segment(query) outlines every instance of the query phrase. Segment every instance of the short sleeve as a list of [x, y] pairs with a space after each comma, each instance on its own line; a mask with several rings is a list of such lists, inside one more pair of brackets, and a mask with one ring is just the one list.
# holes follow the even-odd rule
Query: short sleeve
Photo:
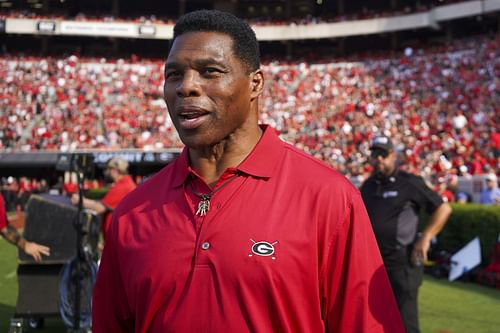
[[336, 333], [361, 332], [381, 333], [385, 332], [400, 333], [404, 332], [399, 312], [379, 251], [366, 210], [358, 193], [344, 220], [340, 225], [331, 243], [327, 268], [322, 276], [324, 280], [322, 284], [323, 293], [322, 300], [323, 314], [326, 320], [326, 332]]
[[422, 177], [412, 175], [411, 179], [410, 181], [415, 188], [415, 199], [418, 206], [424, 209], [426, 213], [430, 215], [444, 202], [441, 196], [432, 190], [425, 182]]
[[103, 252], [97, 276], [96, 283], [93, 290], [92, 311], [92, 332], [97, 333], [109, 333], [107, 332], [120, 333], [133, 332], [134, 322], [130, 315], [125, 291], [120, 273], [120, 268], [118, 259], [115, 233], [110, 229], [111, 236], [107, 238]]

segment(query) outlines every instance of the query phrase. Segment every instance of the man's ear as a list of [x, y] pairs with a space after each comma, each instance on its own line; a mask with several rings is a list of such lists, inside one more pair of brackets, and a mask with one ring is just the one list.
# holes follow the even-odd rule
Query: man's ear
[[264, 77], [263, 73], [261, 69], [257, 69], [257, 70], [251, 73], [251, 98], [254, 99], [258, 97], [262, 94], [264, 86]]

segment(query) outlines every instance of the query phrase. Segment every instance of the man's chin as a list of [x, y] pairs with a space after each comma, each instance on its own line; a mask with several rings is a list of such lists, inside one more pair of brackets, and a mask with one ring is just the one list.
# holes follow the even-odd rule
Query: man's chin
[[181, 140], [185, 146], [189, 148], [189, 149], [198, 150], [204, 149], [212, 145], [208, 140], [199, 137], [191, 136], [180, 136]]

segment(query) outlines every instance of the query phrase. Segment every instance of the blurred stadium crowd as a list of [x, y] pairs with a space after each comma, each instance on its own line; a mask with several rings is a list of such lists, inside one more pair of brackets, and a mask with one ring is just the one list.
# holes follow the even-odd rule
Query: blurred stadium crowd
[[304, 63], [281, 66], [277, 63], [267, 65], [269, 89], [264, 99], [264, 121], [271, 123], [282, 132], [284, 138], [335, 167], [350, 177], [365, 176], [370, 170], [367, 162], [369, 143], [374, 134], [386, 134], [394, 139], [408, 169], [429, 179], [436, 180], [450, 174], [462, 175], [496, 172], [500, 162], [500, 134], [498, 130], [498, 120], [500, 108], [500, 56], [499, 49], [500, 38], [491, 39], [458, 41], [451, 45], [440, 49], [414, 50], [408, 49], [399, 58], [372, 60], [354, 63], [308, 65]]
[[[305, 62], [279, 60], [267, 61], [263, 67], [267, 80], [267, 86], [262, 100], [262, 121], [273, 125], [287, 141], [291, 142], [336, 168], [350, 178], [361, 182], [371, 170], [367, 162], [369, 142], [374, 134], [390, 135], [397, 144], [406, 168], [422, 175], [431, 182], [438, 183], [451, 176], [475, 175], [498, 172], [500, 164], [500, 135], [498, 125], [500, 102], [500, 35], [470, 40], [456, 40], [451, 44], [437, 48], [414, 50], [408, 47], [402, 55], [384, 58], [371, 57], [361, 61], [337, 63], [328, 58]], [[133, 56], [129, 59], [82, 58], [75, 55], [67, 57], [37, 57], [7, 54], [0, 57], [0, 107], [0, 149], [7, 151], [102, 149], [138, 148], [150, 150], [182, 146], [170, 121], [162, 95], [163, 60], [141, 59]]]

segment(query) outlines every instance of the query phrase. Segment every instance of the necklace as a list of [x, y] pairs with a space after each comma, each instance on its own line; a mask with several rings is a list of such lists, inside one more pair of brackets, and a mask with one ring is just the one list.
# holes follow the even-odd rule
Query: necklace
[[210, 192], [206, 194], [199, 193], [195, 191], [192, 183], [190, 180], [190, 186], [192, 193], [196, 196], [201, 199], [199, 203], [198, 204], [198, 208], [195, 214], [195, 215], [200, 216], [205, 216], [209, 210], [210, 208], [210, 200], [215, 193], [217, 192], [237, 177], [240, 175], [236, 172], [235, 174], [219, 186]]

